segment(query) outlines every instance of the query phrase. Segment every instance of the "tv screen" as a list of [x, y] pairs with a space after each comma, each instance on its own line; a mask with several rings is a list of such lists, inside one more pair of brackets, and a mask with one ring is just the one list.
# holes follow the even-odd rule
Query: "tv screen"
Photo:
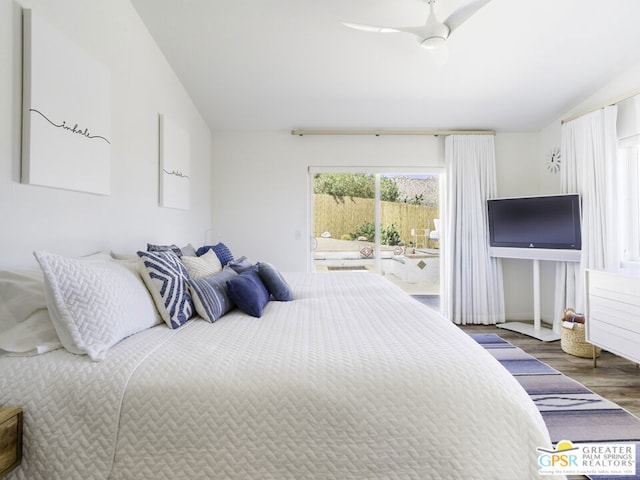
[[578, 194], [564, 194], [558, 195], [491, 199], [487, 201], [490, 242], [491, 247], [508, 247], [581, 250], [580, 198]]

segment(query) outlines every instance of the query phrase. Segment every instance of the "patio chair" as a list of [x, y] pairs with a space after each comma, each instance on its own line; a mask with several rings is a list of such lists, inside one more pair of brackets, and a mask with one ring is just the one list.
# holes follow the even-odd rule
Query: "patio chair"
[[430, 249], [431, 247], [431, 242], [434, 241], [439, 242], [440, 237], [439, 236], [439, 229], [440, 219], [435, 218], [437, 219], [433, 219], [434, 226], [434, 230], [429, 231], [429, 237], [428, 239]]

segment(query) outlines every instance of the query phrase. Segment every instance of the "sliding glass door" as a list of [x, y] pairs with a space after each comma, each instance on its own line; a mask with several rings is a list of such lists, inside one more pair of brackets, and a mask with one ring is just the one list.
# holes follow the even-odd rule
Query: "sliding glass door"
[[426, 171], [394, 173], [390, 170], [383, 172], [332, 171], [328, 169], [318, 171], [310, 170], [311, 183], [312, 239], [312, 269], [319, 272], [342, 271], [354, 271], [380, 273], [412, 294], [439, 294], [440, 274], [439, 208], [440, 202], [440, 172]]

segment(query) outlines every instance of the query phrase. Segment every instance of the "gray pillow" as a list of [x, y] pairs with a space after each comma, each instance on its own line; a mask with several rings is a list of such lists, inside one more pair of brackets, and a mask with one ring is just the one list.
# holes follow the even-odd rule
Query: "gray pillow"
[[258, 274], [260, 278], [273, 298], [278, 301], [291, 301], [294, 299], [292, 290], [281, 274], [272, 264], [264, 262], [258, 262]]

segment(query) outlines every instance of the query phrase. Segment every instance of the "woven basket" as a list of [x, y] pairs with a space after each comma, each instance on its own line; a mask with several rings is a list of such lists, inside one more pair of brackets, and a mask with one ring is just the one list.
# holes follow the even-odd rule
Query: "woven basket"
[[[593, 358], [594, 354], [594, 346], [585, 340], [585, 324], [577, 323], [573, 323], [573, 328], [568, 328], [563, 325], [561, 331], [561, 347], [564, 352], [578, 357], [587, 358]], [[563, 320], [570, 316], [575, 315], [575, 312], [571, 309], [566, 309], [563, 316]], [[595, 347], [595, 357], [599, 357], [601, 350], [599, 347]]]

